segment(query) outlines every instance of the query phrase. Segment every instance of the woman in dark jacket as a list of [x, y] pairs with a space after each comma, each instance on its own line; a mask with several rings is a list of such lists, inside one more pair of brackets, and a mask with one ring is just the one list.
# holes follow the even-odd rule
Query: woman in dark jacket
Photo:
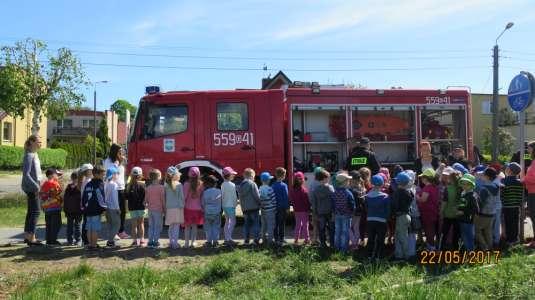
[[35, 135], [31, 135], [24, 144], [25, 152], [23, 162], [22, 182], [21, 189], [27, 194], [27, 210], [24, 231], [25, 242], [29, 245], [40, 245], [41, 243], [36, 237], [35, 232], [37, 223], [40, 213], [40, 207], [38, 198], [38, 194], [40, 187], [40, 182], [42, 174], [41, 169], [41, 164], [37, 152], [41, 146], [41, 141], [39, 136]]
[[435, 170], [439, 168], [440, 162], [438, 158], [432, 154], [431, 148], [431, 144], [427, 141], [421, 141], [420, 146], [420, 153], [419, 157], [415, 160], [415, 172], [419, 175], [426, 169], [431, 168]]

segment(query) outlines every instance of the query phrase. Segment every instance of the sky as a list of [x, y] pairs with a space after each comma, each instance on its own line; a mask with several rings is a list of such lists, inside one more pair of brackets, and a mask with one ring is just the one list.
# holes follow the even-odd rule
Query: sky
[[[97, 84], [97, 109], [107, 109], [116, 99], [123, 98], [136, 105], [148, 85], [159, 85], [163, 91], [260, 88], [262, 78], [283, 70], [291, 80], [310, 81], [333, 84], [345, 83], [374, 89], [396, 87], [437, 89], [452, 86], [469, 86], [472, 92], [492, 93], [492, 50], [495, 40], [509, 21], [516, 24], [500, 38], [500, 90], [505, 93], [511, 79], [522, 70], [535, 72], [535, 2], [527, 0], [415, 0], [391, 1], [343, 0], [245, 1], [241, 0], [211, 1], [136, 1], [132, 0], [54, 1], [3, 0], [0, 4], [0, 45], [11, 45], [16, 41], [30, 37], [47, 42], [49, 49], [55, 51], [61, 47], [70, 48], [79, 58], [90, 81], [108, 80], [106, 84]], [[92, 107], [93, 87], [81, 87], [88, 101], [87, 105]]]

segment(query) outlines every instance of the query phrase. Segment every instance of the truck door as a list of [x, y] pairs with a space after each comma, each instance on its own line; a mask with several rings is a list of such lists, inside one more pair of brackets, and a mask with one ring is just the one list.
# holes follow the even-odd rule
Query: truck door
[[256, 152], [256, 140], [254, 118], [254, 102], [252, 98], [247, 98], [242, 96], [234, 98], [220, 98], [216, 96], [209, 96], [210, 113], [211, 155], [212, 160], [224, 166], [231, 166], [239, 172], [246, 168], [255, 166]]
[[144, 108], [143, 117], [143, 126], [141, 129], [141, 134], [137, 149], [138, 160], [145, 173], [151, 168], [158, 168], [163, 172], [168, 166], [177, 164], [183, 161], [194, 159], [195, 154], [194, 121], [193, 119], [195, 108], [193, 99], [179, 97], [181, 98], [173, 98], [161, 103], [146, 103]]

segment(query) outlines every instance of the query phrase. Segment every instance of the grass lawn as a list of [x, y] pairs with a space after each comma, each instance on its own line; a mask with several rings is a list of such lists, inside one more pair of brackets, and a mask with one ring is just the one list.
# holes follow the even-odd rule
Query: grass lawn
[[[0, 228], [23, 228], [25, 220], [26, 212], [26, 196], [21, 194], [8, 194], [0, 199]], [[44, 213], [41, 213], [37, 224], [44, 224]]]
[[343, 255], [323, 253], [317, 249], [308, 247], [301, 248], [285, 247], [282, 251], [241, 249], [230, 252], [215, 250], [208, 250], [195, 256], [184, 255], [178, 256], [165, 250], [158, 251], [159, 262], [168, 262], [165, 267], [153, 267], [154, 260], [150, 257], [142, 265], [126, 267], [119, 265], [113, 268], [92, 267], [94, 260], [88, 262], [82, 259], [80, 263], [62, 271], [46, 271], [30, 276], [18, 273], [13, 273], [0, 282], [0, 288], [12, 291], [11, 297], [18, 299], [56, 299], [60, 298], [91, 299], [166, 299], [173, 298], [196, 299], [234, 299], [239, 297], [249, 299], [308, 299], [312, 298], [331, 299], [346, 298], [350, 299], [367, 298], [390, 299], [492, 299], [513, 298], [528, 299], [534, 296], [535, 282], [535, 255], [519, 247], [493, 266], [445, 267], [438, 277], [422, 266], [390, 263], [370, 264]]

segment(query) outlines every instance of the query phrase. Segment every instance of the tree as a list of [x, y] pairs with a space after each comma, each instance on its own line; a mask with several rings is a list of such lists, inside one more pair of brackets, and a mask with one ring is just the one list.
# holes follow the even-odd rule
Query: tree
[[511, 126], [516, 125], [519, 123], [516, 115], [508, 108], [501, 108], [498, 115], [500, 126]]
[[[510, 156], [515, 146], [515, 137], [509, 132], [498, 126], [498, 154], [503, 156], [504, 155]], [[483, 151], [486, 153], [491, 153], [492, 149], [492, 132], [491, 128], [487, 127], [484, 131], [483, 136]]]
[[73, 107], [78, 107], [84, 102], [84, 95], [77, 90], [81, 86], [86, 85], [87, 81], [80, 62], [68, 48], [61, 48], [54, 54], [49, 50], [44, 42], [27, 38], [26, 40], [17, 42], [14, 46], [5, 46], [0, 49], [4, 62], [0, 62], [4, 67], [0, 69], [0, 109], [13, 116], [23, 117], [26, 110], [31, 110], [33, 114], [31, 130], [33, 134], [38, 133], [41, 118], [45, 115], [54, 119], [61, 119], [66, 111]]
[[109, 137], [108, 132], [108, 128], [107, 123], [105, 118], [103, 118], [100, 122], [99, 127], [96, 134], [97, 140], [97, 144], [100, 144], [100, 151], [102, 152], [97, 151], [97, 155], [100, 157], [105, 157], [109, 151], [110, 146], [111, 144], [111, 140]]
[[132, 121], [135, 115], [137, 109], [138, 108], [127, 101], [127, 100], [123, 99], [119, 99], [113, 103], [110, 108], [113, 111], [118, 114], [119, 118], [119, 122], [120, 121], [126, 122], [126, 110], [130, 111], [130, 121]]

